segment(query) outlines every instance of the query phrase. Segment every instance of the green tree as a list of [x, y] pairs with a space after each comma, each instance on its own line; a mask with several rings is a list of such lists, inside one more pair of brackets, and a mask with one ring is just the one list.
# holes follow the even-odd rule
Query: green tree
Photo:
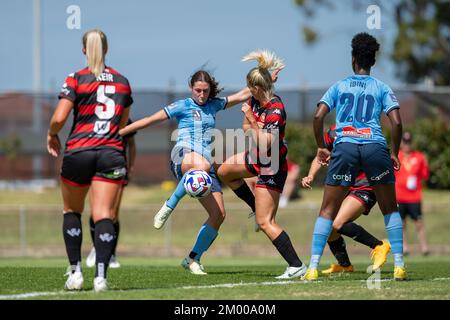
[[[397, 75], [404, 80], [410, 83], [417, 83], [429, 78], [437, 85], [450, 85], [450, 0], [404, 0], [388, 1], [374, 0], [369, 2], [365, 0], [338, 1], [326, 0], [295, 0], [295, 2], [307, 18], [307, 21], [312, 19], [319, 9], [324, 8], [332, 10], [337, 4], [349, 6], [353, 9], [360, 10], [371, 4], [379, 5], [383, 18], [387, 17], [397, 26], [397, 33], [393, 45], [392, 60], [396, 63]], [[302, 31], [305, 43], [312, 44], [320, 40], [320, 34], [309, 25], [303, 24]]]

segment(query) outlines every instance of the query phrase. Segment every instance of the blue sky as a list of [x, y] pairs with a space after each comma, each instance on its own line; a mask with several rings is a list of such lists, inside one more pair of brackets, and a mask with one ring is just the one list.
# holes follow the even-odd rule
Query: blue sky
[[[350, 58], [350, 40], [355, 33], [368, 30], [366, 26], [366, 8], [354, 11], [340, 1], [337, 9], [333, 11], [321, 10], [311, 23], [323, 36], [323, 40], [311, 47], [306, 46], [301, 38], [300, 27], [305, 18], [291, 0], [188, 0], [130, 0], [126, 1], [108, 0], [87, 1], [42, 0], [42, 78], [41, 87], [46, 90], [57, 90], [63, 82], [66, 75], [85, 66], [85, 59], [81, 52], [81, 38], [84, 32], [93, 28], [100, 28], [108, 35], [110, 49], [107, 58], [107, 64], [117, 69], [128, 77], [134, 89], [167, 87], [170, 79], [174, 79], [177, 88], [186, 88], [189, 75], [205, 64], [225, 87], [239, 87], [243, 85], [246, 73], [255, 64], [250, 62], [239, 62], [242, 56], [254, 49], [266, 48], [274, 51], [285, 60], [287, 66], [280, 77], [278, 85], [291, 87], [310, 86], [327, 86], [351, 73]], [[32, 52], [33, 5], [31, 0], [4, 1], [0, 15], [0, 27], [3, 42], [0, 51], [0, 68], [3, 74], [0, 78], [0, 92], [16, 90], [30, 90], [32, 86]], [[388, 57], [389, 45], [396, 33], [382, 15], [382, 30], [371, 31], [382, 43], [382, 51], [373, 75], [392, 85], [401, 83], [395, 76], [395, 69]], [[66, 27], [67, 14], [66, 10], [69, 5], [78, 5], [81, 10], [81, 30], [71, 30]]]

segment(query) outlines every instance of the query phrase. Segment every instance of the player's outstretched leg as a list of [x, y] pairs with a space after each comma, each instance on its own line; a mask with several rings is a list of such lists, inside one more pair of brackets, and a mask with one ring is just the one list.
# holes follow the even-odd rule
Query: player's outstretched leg
[[172, 194], [169, 198], [163, 205], [154, 218], [154, 228], [161, 229], [169, 218], [172, 212], [175, 208], [181, 199], [186, 195], [186, 191], [184, 187], [184, 183], [187, 172], [182, 176], [176, 188]]

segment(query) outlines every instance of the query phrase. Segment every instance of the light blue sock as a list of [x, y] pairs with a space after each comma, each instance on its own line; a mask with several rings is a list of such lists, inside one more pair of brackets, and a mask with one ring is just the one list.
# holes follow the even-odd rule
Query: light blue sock
[[180, 200], [186, 195], [186, 191], [184, 187], [184, 183], [187, 172], [186, 172], [180, 180], [175, 190], [169, 198], [166, 203], [166, 205], [172, 209], [176, 209], [175, 208]]
[[327, 219], [319, 216], [316, 221], [314, 228], [312, 242], [312, 254], [310, 262], [309, 268], [313, 268], [317, 269], [320, 261], [320, 258], [323, 253], [324, 248], [327, 242], [329, 236], [332, 230], [332, 220]]
[[403, 254], [403, 226], [401, 217], [399, 212], [393, 212], [384, 216], [384, 221], [386, 230], [391, 247], [392, 253], [394, 257], [394, 262], [395, 266], [399, 266], [404, 267]]
[[202, 255], [210, 246], [217, 236], [219, 232], [215, 229], [206, 224], [204, 224], [200, 229], [199, 233], [198, 234], [196, 242], [192, 250], [192, 252], [196, 253], [195, 260], [200, 261], [200, 259]]

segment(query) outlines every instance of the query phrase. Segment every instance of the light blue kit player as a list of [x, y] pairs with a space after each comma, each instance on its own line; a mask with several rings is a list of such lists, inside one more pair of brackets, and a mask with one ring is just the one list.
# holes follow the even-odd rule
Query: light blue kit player
[[[392, 90], [384, 83], [370, 76], [370, 71], [375, 62], [375, 55], [379, 48], [378, 40], [366, 33], [359, 33], [352, 39], [352, 64], [354, 75], [336, 83], [328, 90], [320, 101], [314, 119], [314, 128], [315, 136], [318, 147], [317, 156], [320, 163], [324, 165], [329, 164], [325, 185], [322, 205], [314, 229], [312, 243], [312, 253], [309, 268], [304, 277], [305, 280], [316, 280], [318, 276], [317, 268], [325, 245], [332, 228], [333, 221], [344, 199], [348, 193], [349, 187], [353, 185], [357, 174], [361, 170], [366, 173], [368, 180], [374, 191], [383, 216], [388, 237], [394, 257], [394, 280], [405, 280], [407, 276], [403, 258], [403, 228], [396, 201], [394, 171], [400, 168], [398, 154], [402, 131], [402, 127], [399, 109], [399, 104]], [[336, 138], [332, 153], [325, 147], [323, 137], [323, 124], [325, 116], [334, 109], [336, 110]], [[380, 117], [383, 112], [387, 115], [390, 121], [392, 132], [391, 154], [381, 130]]]
[[206, 274], [200, 262], [200, 257], [209, 247], [217, 236], [221, 224], [225, 216], [225, 212], [220, 184], [213, 169], [213, 160], [211, 154], [211, 146], [212, 134], [215, 127], [216, 116], [217, 112], [248, 100], [252, 95], [247, 87], [236, 93], [225, 98], [216, 98], [219, 92], [218, 83], [205, 71], [201, 70], [194, 73], [190, 80], [191, 97], [174, 103], [148, 117], [141, 119], [119, 131], [122, 136], [168, 119], [176, 119], [178, 126], [178, 134], [177, 141], [171, 153], [171, 170], [179, 182], [174, 192], [154, 217], [154, 227], [158, 229], [162, 228], [179, 201], [185, 196], [186, 192], [183, 184], [186, 173], [191, 170], [202, 170], [210, 173], [213, 180], [212, 193], [199, 200], [208, 213], [209, 217], [201, 228], [191, 254], [183, 260], [182, 266], [196, 274]]

